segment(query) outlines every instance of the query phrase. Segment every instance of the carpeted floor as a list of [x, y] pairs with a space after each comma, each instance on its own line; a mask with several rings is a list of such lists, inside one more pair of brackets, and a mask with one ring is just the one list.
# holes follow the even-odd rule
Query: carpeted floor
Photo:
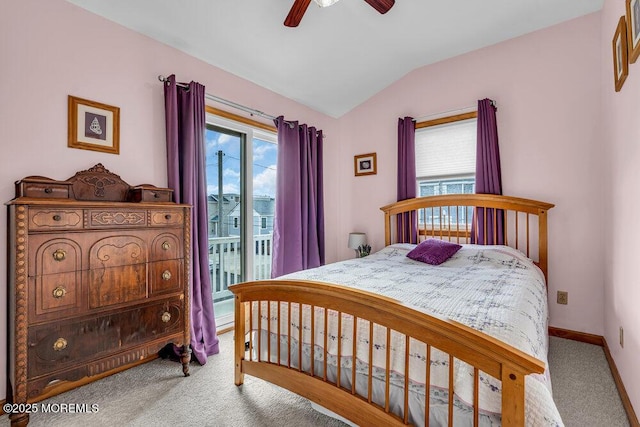
[[555, 337], [550, 337], [549, 361], [554, 399], [564, 422], [567, 427], [581, 427], [585, 426], [600, 427], [621, 427], [630, 425], [623, 407], [602, 347]]
[[[343, 423], [316, 412], [307, 401], [287, 391], [247, 375], [244, 387], [238, 388], [233, 383], [232, 333], [220, 335], [222, 352], [202, 367], [192, 362], [190, 378], [180, 376], [180, 367], [175, 362], [156, 360], [47, 400], [41, 403], [98, 404], [98, 413], [32, 414], [29, 425], [33, 427], [48, 426], [82, 427], [113, 426], [155, 426], [186, 425], [209, 426], [276, 426], [281, 427], [344, 426]], [[629, 426], [609, 370], [602, 348], [582, 343], [551, 337], [550, 364], [554, 395], [566, 426]], [[8, 415], [0, 416], [0, 426], [9, 426]]]

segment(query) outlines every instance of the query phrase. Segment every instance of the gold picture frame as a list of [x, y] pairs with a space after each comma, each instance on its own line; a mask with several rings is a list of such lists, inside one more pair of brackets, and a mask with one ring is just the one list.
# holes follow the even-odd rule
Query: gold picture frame
[[620, 91], [628, 74], [627, 40], [627, 36], [625, 16], [621, 16], [619, 20], [612, 42], [614, 74], [614, 83], [616, 92]]
[[629, 64], [635, 63], [640, 53], [640, 0], [626, 0], [626, 18], [627, 34], [628, 56], [628, 60]]
[[354, 170], [355, 176], [372, 175], [377, 174], [377, 168], [376, 153], [368, 153], [354, 156]]
[[68, 147], [102, 152], [106, 153], [119, 154], [119, 142], [120, 108], [68, 95]]

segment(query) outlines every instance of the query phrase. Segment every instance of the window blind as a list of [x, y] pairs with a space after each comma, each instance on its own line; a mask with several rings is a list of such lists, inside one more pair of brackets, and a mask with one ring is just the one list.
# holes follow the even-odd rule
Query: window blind
[[421, 129], [417, 130], [415, 135], [416, 165], [416, 175], [418, 179], [452, 176], [475, 175], [476, 146], [477, 134], [477, 119], [470, 119]]

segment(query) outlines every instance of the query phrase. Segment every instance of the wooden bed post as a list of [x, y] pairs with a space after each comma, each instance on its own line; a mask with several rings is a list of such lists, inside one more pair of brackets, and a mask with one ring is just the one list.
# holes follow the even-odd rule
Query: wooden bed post
[[235, 385], [239, 386], [243, 384], [244, 380], [244, 374], [242, 371], [242, 362], [244, 361], [245, 353], [245, 341], [246, 337], [245, 324], [245, 303], [240, 301], [240, 295], [235, 295], [235, 349], [234, 353], [235, 363], [235, 370], [234, 377]]
[[525, 426], [525, 383], [524, 376], [520, 373], [514, 372], [503, 365], [502, 372], [502, 425], [507, 426]]
[[385, 246], [387, 246], [391, 244], [391, 216], [387, 213], [385, 213]]
[[[544, 273], [546, 283], [548, 280], [548, 256], [547, 249], [548, 245], [547, 224], [547, 211], [542, 209], [538, 211], [539, 225], [539, 265]], [[548, 282], [547, 285], [548, 288]]]

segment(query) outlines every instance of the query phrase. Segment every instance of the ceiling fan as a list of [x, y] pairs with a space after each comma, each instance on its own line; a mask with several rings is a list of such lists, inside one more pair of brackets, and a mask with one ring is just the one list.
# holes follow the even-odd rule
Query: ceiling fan
[[[295, 0], [295, 1], [284, 22], [284, 25], [290, 27], [297, 27], [305, 13], [311, 1], [312, 0]], [[381, 14], [384, 14], [390, 10], [394, 4], [396, 0], [364, 0]], [[319, 6], [324, 7], [329, 6], [337, 2], [339, 0], [314, 0]]]

